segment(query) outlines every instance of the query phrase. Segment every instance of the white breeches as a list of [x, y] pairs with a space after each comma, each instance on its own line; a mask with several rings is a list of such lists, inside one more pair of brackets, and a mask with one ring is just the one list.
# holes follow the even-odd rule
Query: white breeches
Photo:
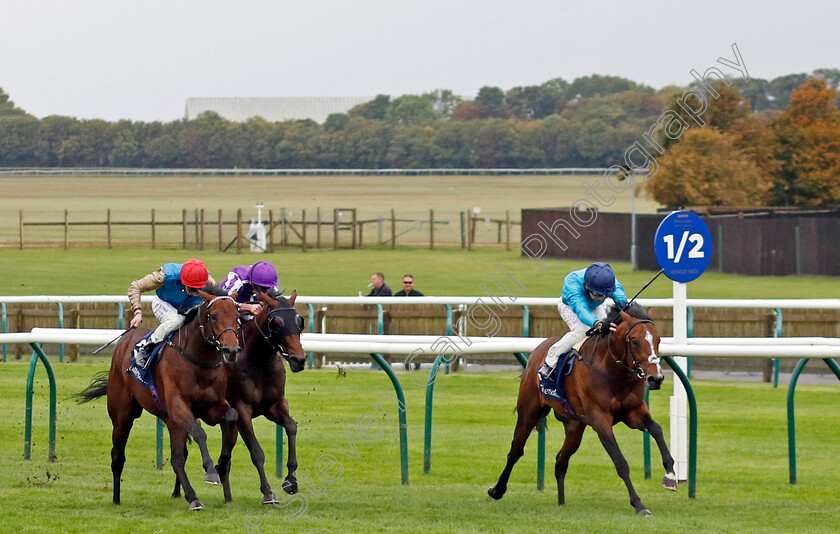
[[[590, 328], [580, 320], [571, 307], [568, 306], [561, 302], [558, 306], [558, 310], [562, 319], [566, 322], [570, 330], [562, 338], [549, 348], [545, 362], [549, 366], [554, 368], [556, 365], [560, 356], [572, 349], [575, 345], [586, 337], [586, 331]], [[604, 303], [593, 310], [593, 314], [601, 321], [606, 320], [606, 307]]]
[[160, 323], [149, 338], [151, 343], [158, 343], [164, 340], [167, 335], [177, 329], [183, 324], [185, 317], [179, 314], [174, 306], [160, 299], [157, 298], [152, 301], [152, 308], [153, 312]]

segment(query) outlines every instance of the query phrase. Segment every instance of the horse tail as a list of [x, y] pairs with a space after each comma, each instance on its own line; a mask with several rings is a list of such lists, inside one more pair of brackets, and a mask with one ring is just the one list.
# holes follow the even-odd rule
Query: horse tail
[[81, 392], [73, 395], [76, 399], [78, 404], [80, 404], [88, 402], [104, 396], [107, 394], [108, 379], [109, 371], [103, 371], [96, 374], [87, 388]]

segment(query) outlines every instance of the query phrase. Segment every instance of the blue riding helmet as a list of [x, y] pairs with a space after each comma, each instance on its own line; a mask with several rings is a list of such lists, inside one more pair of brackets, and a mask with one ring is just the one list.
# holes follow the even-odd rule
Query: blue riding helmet
[[585, 288], [593, 293], [600, 295], [609, 295], [615, 292], [615, 276], [613, 271], [609, 264], [601, 262], [596, 262], [586, 269], [584, 276], [584, 284]]

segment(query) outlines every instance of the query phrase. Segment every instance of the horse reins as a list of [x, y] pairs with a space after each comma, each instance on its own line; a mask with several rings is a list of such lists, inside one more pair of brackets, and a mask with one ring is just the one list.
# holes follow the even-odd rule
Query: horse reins
[[[212, 328], [207, 326], [211, 333], [209, 337], [205, 331], [205, 327], [203, 319], [204, 315], [199, 312], [198, 319], [200, 332], [205, 341], [220, 353], [218, 361], [211, 363], [206, 363], [199, 360], [185, 351], [182, 347], [173, 343], [168, 337], [165, 341], [166, 344], [181, 354], [184, 358], [195, 366], [207, 369], [211, 369], [221, 366], [223, 362], [221, 355], [221, 343], [219, 339], [226, 331], [231, 330], [236, 335], [236, 329], [228, 327], [217, 334], [212, 333]], [[217, 300], [227, 299], [234, 300], [229, 296], [216, 296], [206, 304], [206, 313], [209, 319], [210, 308]]]

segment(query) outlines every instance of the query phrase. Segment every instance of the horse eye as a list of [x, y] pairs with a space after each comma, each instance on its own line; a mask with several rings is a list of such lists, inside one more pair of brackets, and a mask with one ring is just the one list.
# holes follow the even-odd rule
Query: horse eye
[[296, 316], [296, 322], [297, 326], [300, 331], [303, 331], [304, 327], [304, 321], [303, 317], [299, 316]]
[[634, 346], [639, 346], [640, 344], [639, 340], [635, 339], [632, 339], [631, 342], [633, 345]]

